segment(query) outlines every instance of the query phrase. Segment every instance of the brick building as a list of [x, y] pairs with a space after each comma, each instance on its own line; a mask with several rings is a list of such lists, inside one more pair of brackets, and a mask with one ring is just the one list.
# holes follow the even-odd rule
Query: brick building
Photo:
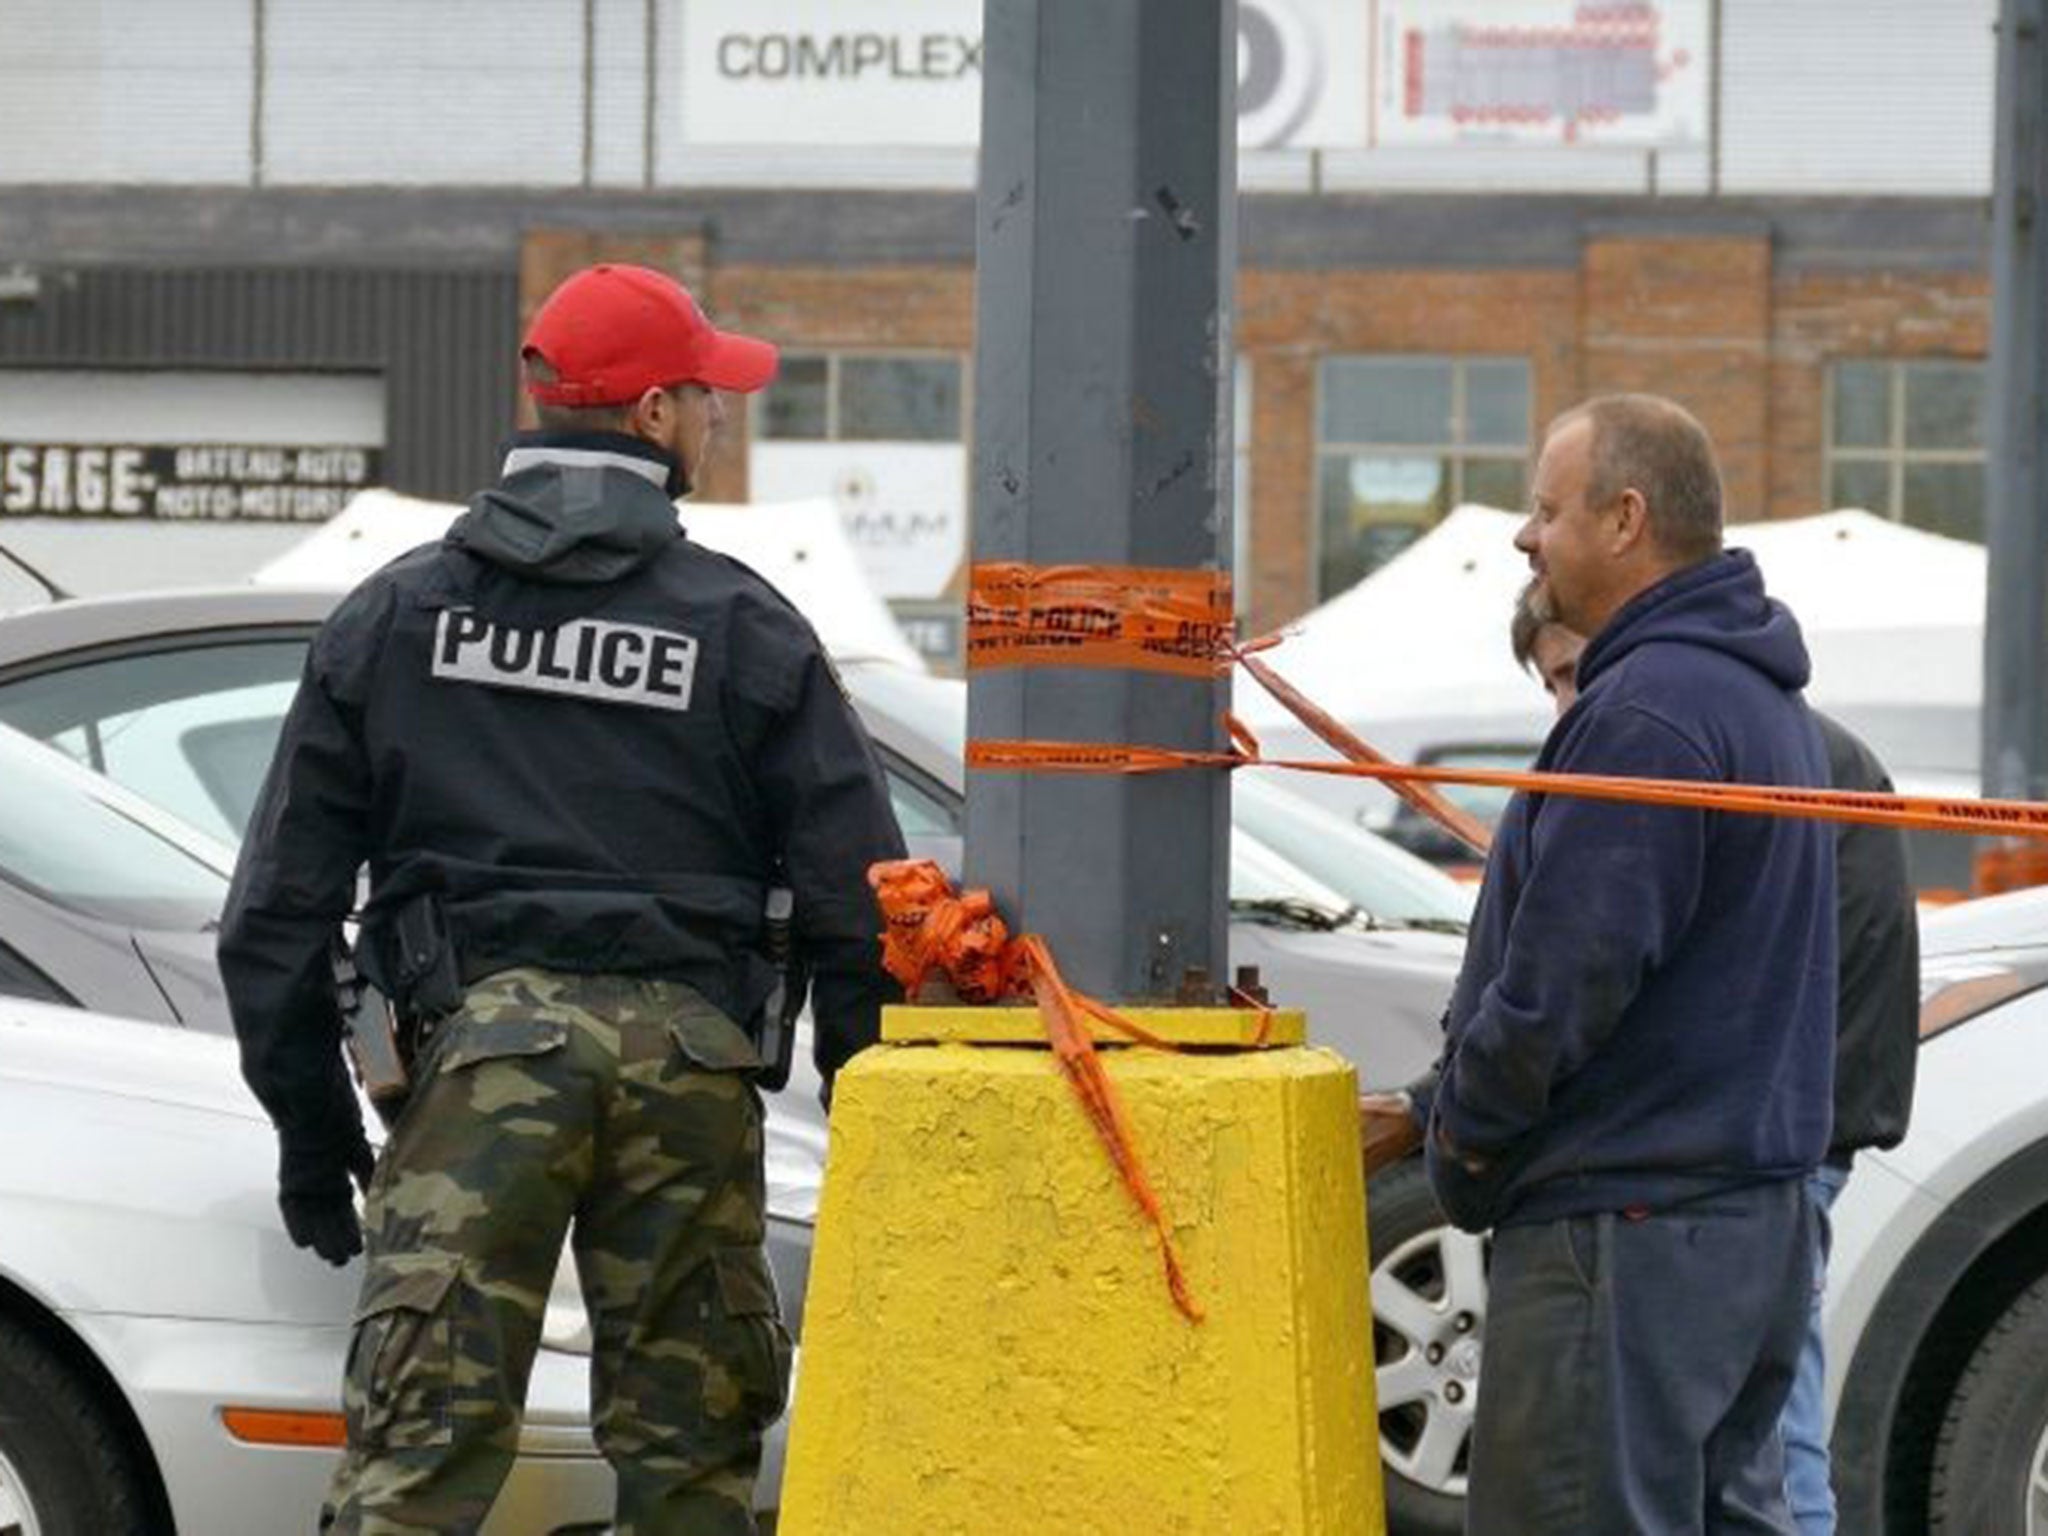
[[[305, 0], [174, 0], [135, 13], [165, 44], [149, 61], [57, 0], [20, 0], [43, 53], [0, 59], [0, 456], [0, 539], [63, 564], [62, 541], [114, 519], [74, 475], [88, 444], [285, 443], [357, 450], [366, 473], [413, 494], [455, 498], [484, 477], [518, 406], [509, 357], [522, 318], [561, 274], [592, 258], [647, 260], [693, 284], [720, 319], [779, 340], [790, 366], [743, 420], [701, 495], [724, 501], [835, 493], [877, 581], [924, 647], [948, 659], [971, 501], [974, 209], [971, 113], [978, 5], [933, 0], [946, 21], [887, 85], [822, 77], [790, 95], [801, 60], [832, 68], [844, 8], [765, 0], [527, 0], [491, 9], [502, 35], [465, 34], [462, 64], [396, 0], [325, 9]], [[1692, 405], [1721, 443], [1736, 517], [1781, 517], [1850, 504], [1965, 537], [1982, 536], [1981, 392], [1990, 302], [1984, 210], [1989, 158], [1989, 3], [1693, 0], [1593, 9], [1652, 30], [1662, 80], [1639, 133], [1564, 143], [1394, 133], [1373, 94], [1384, 10], [1416, 12], [1410, 40], [1456, 20], [1457, 0], [1243, 0], [1248, 36], [1360, 49], [1359, 85], [1328, 69], [1310, 107], [1292, 99], [1287, 66], [1251, 67], [1241, 179], [1234, 444], [1240, 602], [1251, 626], [1273, 626], [1349, 584], [1460, 500], [1517, 506], [1543, 420], [1594, 390], [1652, 388]], [[220, 421], [194, 426], [145, 389], [116, 410], [108, 379], [199, 374], [228, 389]], [[154, 83], [99, 107], [98, 138], [53, 133], [51, 59], [83, 80]], [[257, 554], [302, 532], [263, 518], [279, 490], [191, 486], [181, 506], [215, 501]], [[859, 114], [808, 125], [794, 117], [842, 87], [906, 142], [867, 142]], [[174, 41], [201, 10], [230, 37], [202, 58]], [[1838, 67], [1820, 87], [1787, 61], [1824, 44]], [[367, 391], [341, 418], [327, 402], [338, 376]]]

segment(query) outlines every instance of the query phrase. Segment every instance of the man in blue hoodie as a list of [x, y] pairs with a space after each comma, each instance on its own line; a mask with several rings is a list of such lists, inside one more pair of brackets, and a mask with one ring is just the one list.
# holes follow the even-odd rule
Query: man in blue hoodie
[[[1803, 1340], [1812, 1237], [1801, 1186], [1829, 1141], [1836, 970], [1832, 838], [1822, 823], [1532, 794], [1516, 798], [1500, 825], [1448, 1018], [1444, 1069], [1428, 1113], [1431, 1180], [1449, 1217], [1467, 1230], [1495, 1229], [1485, 1381], [1474, 1422], [1468, 1536], [1578, 1536], [1598, 1532], [1790, 1532], [1776, 1429]], [[1721, 483], [1708, 435], [1680, 406], [1651, 396], [1612, 396], [1568, 411], [1547, 433], [1519, 546], [1530, 558], [1543, 611], [1591, 639], [1578, 665], [1579, 696], [1537, 758], [1544, 771], [1825, 786], [1828, 760], [1802, 697], [1809, 661], [1792, 615], [1767, 597], [1749, 554], [1721, 550]]]

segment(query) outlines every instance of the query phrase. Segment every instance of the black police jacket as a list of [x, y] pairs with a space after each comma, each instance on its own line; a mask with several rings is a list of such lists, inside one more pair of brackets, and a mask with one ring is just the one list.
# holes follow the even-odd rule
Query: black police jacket
[[688, 541], [664, 489], [673, 465], [634, 438], [525, 436], [513, 447], [500, 485], [476, 497], [442, 542], [404, 555], [351, 592], [317, 635], [244, 844], [223, 920], [218, 950], [248, 1080], [289, 1142], [326, 1143], [355, 1108], [340, 1067], [329, 955], [366, 861], [371, 883], [357, 955], [370, 978], [393, 992], [392, 915], [421, 892], [438, 896], [465, 982], [516, 965], [680, 979], [745, 1024], [775, 981], [763, 948], [763, 908], [771, 882], [792, 888], [796, 942], [812, 968], [818, 1064], [826, 1079], [874, 1033], [888, 982], [879, 965], [880, 914], [864, 877], [871, 863], [904, 853], [880, 765], [810, 626], [767, 582], [738, 562]]

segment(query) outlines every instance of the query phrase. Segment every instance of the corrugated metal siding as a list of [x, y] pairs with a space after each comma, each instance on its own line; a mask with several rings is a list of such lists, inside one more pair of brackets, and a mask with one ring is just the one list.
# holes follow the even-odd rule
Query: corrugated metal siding
[[1995, 67], [1994, 0], [1723, 0], [1721, 191], [1736, 194], [1901, 194], [1985, 195], [1990, 191]]
[[585, 31], [583, 0], [349, 0], [266, 0], [264, 180], [294, 184], [576, 185], [582, 180]]
[[97, 0], [0, 0], [0, 183], [141, 182], [247, 184], [250, 177], [255, 54], [253, 0]]
[[[122, 185], [581, 187], [642, 185], [670, 187], [842, 187], [971, 189], [976, 169], [972, 142], [899, 148], [840, 144], [692, 145], [683, 141], [687, 0], [262, 0], [262, 45], [257, 47], [257, 0], [0, 0], [0, 187]], [[1983, 196], [1990, 177], [1994, 0], [1721, 0], [1720, 192], [1728, 194]], [[1602, 146], [1344, 147], [1340, 137], [1323, 153], [1246, 151], [1239, 162], [1248, 189], [1707, 192], [1706, 152], [1695, 147], [1657, 156]], [[908, 12], [894, 0], [814, 0], [819, 27], [855, 32]], [[1354, 32], [1368, 0], [1294, 0], [1334, 37]], [[1698, 19], [1713, 0], [1663, 0], [1674, 17]], [[651, 25], [656, 47], [651, 71], [644, 52]], [[1467, 0], [1470, 16], [1486, 14], [1486, 0]]]
[[0, 366], [265, 369], [368, 371], [384, 375], [387, 406], [385, 460], [389, 485], [408, 494], [445, 499], [460, 498], [495, 475], [497, 446], [513, 426], [519, 285], [514, 271], [205, 268], [164, 270], [44, 268], [36, 302], [0, 306]]

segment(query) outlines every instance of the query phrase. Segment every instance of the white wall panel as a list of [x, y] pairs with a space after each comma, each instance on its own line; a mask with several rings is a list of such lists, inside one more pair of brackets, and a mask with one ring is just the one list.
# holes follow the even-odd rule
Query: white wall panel
[[[578, 186], [585, 178], [585, 46], [592, 46], [589, 178], [600, 186], [635, 187], [647, 178], [646, 126], [652, 113], [655, 185], [971, 187], [972, 142], [921, 145], [686, 143], [690, 0], [587, 0], [562, 0], [265, 0], [262, 182], [272, 186], [338, 184]], [[1984, 194], [1990, 181], [1996, 0], [1722, 0], [1719, 187], [1728, 194]], [[241, 183], [250, 182], [256, 0], [0, 0], [0, 184]], [[1651, 185], [1642, 155], [1607, 146], [1460, 145], [1350, 148], [1335, 134], [1321, 152], [1245, 150], [1243, 183], [1273, 189], [1630, 192]], [[834, 37], [904, 11], [900, 0], [779, 0], [757, 24], [783, 26], [799, 13]], [[1666, 194], [1707, 190], [1705, 150], [1662, 153], [1655, 186]], [[1289, 11], [1358, 29], [1371, 0], [1293, 0]], [[651, 105], [644, 50], [650, 6], [658, 40]], [[1364, 68], [1339, 48], [1324, 63], [1338, 75]], [[752, 13], [735, 0], [719, 0], [740, 27]]]
[[0, 368], [0, 417], [10, 438], [75, 443], [150, 442], [172, 444], [235, 443], [375, 446], [384, 443], [385, 397], [383, 379], [371, 374], [284, 374], [273, 372], [116, 371]]
[[644, 134], [646, 103], [645, 36], [647, 0], [594, 0], [593, 182], [601, 187], [641, 187], [646, 174]]
[[1932, 193], [1955, 196], [1988, 194], [1991, 176], [1996, 0], [1724, 0], [1721, 189], [1728, 193]]
[[[1323, 153], [1320, 185], [1327, 191], [1428, 191], [1609, 194], [1646, 193], [1652, 182], [1651, 156], [1647, 150], [1610, 147], [1513, 145], [1493, 146], [1466, 145], [1401, 147]], [[1656, 176], [1661, 187], [1663, 154], [1659, 152]], [[1250, 184], [1247, 172], [1240, 170], [1240, 184]]]
[[582, 180], [584, 26], [580, 0], [267, 0], [266, 179], [269, 183], [373, 184], [576, 185]]
[[251, 0], [0, 0], [0, 183], [244, 183], [249, 177], [252, 79]]

